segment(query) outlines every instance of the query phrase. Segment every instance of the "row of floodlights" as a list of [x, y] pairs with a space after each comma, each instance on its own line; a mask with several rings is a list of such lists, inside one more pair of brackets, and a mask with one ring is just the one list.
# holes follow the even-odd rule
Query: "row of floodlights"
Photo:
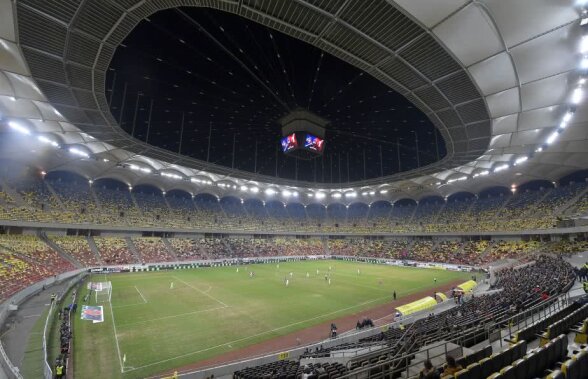
[[[581, 58], [579, 66], [581, 77], [572, 91], [569, 108], [562, 118], [557, 129], [549, 135], [543, 144], [536, 149], [533, 153], [540, 153], [546, 150], [548, 146], [555, 142], [568, 125], [574, 115], [576, 106], [580, 104], [584, 97], [584, 87], [588, 70], [588, 15], [588, 9], [583, 9], [580, 21], [580, 25], [585, 33], [582, 37], [579, 46], [579, 51]], [[507, 170], [512, 167], [520, 165], [530, 159], [532, 155], [518, 157], [514, 162], [502, 164], [491, 170], [485, 170], [473, 175], [473, 178], [481, 177]], [[250, 187], [243, 185], [239, 187], [233, 184], [217, 183], [216, 186], [226, 189], [239, 190], [243, 192], [259, 193], [260, 189], [254, 186]], [[15, 121], [11, 121], [7, 124], [16, 132], [30, 136], [34, 136], [30, 130]], [[339, 192], [331, 192], [330, 197], [335, 199], [346, 198], [356, 198], [358, 193], [353, 191], [343, 193]], [[63, 148], [58, 143], [43, 135], [36, 135], [38, 141], [56, 148]], [[152, 169], [130, 164], [122, 164], [121, 166], [148, 174], [152, 173]], [[89, 154], [75, 147], [70, 147], [66, 149], [73, 155], [85, 158], [90, 158]], [[175, 180], [189, 180], [175, 173], [161, 172], [160, 175]], [[308, 193], [308, 197], [320, 200], [326, 198], [327, 194], [324, 192]], [[281, 193], [284, 198], [298, 197], [298, 192], [284, 189]], [[196, 178], [189, 178], [191, 182], [198, 184], [213, 185], [213, 181]], [[468, 175], [447, 180], [446, 184], [467, 180]], [[268, 188], [263, 192], [268, 196], [278, 195], [278, 191], [272, 188]], [[377, 191], [363, 191], [361, 196], [375, 196]], [[588, 0], [578, 0], [577, 4], [583, 7], [588, 5]], [[380, 190], [380, 194], [386, 194], [388, 190]], [[436, 185], [442, 185], [444, 182], [437, 182]], [[108, 163], [108, 158], [102, 160]]]
[[[473, 175], [472, 178], [487, 176], [493, 173], [501, 172], [524, 163], [536, 154], [543, 152], [556, 141], [566, 128], [574, 116], [577, 106], [582, 103], [585, 95], [584, 86], [586, 85], [588, 74], [588, 9], [582, 9], [581, 13], [580, 24], [584, 34], [581, 38], [578, 51], [580, 55], [579, 72], [580, 77], [576, 84], [572, 90], [567, 111], [563, 115], [558, 126], [553, 132], [548, 135], [543, 144], [536, 148], [533, 153], [517, 158], [513, 163], [505, 163], [497, 166], [491, 170], [485, 170]], [[467, 175], [457, 178], [453, 178], [446, 181], [447, 184], [468, 179]], [[583, 7], [588, 6], [588, 0], [580, 0], [576, 3]], [[436, 182], [437, 186], [443, 184], [442, 182]]]

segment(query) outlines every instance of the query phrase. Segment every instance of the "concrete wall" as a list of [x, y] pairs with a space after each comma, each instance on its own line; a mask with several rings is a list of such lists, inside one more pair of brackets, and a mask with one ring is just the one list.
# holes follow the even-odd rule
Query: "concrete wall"
[[[85, 269], [80, 269], [58, 275], [54, 277], [43, 280], [32, 285], [15, 294], [4, 302], [0, 304], [0, 325], [3, 325], [11, 310], [10, 309], [11, 306], [17, 306], [25, 301], [31, 296], [42, 290], [43, 286], [48, 287], [52, 286], [54, 284], [62, 282], [73, 278], [79, 274], [85, 272]], [[14, 376], [9, 368], [10, 364], [6, 362], [4, 357], [0, 355], [0, 370], [4, 370], [4, 375], [12, 379]], [[4, 349], [0, 345], [0, 349]], [[2, 374], [0, 373], [0, 379]]]

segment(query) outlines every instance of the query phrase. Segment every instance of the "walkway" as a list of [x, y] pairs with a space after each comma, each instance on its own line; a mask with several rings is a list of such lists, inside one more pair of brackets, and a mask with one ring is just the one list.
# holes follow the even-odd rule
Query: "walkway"
[[[26, 352], [27, 344], [32, 329], [43, 313], [50, 304], [50, 297], [53, 292], [58, 293], [62, 291], [66, 288], [69, 281], [65, 281], [46, 289], [38, 294], [31, 297], [26, 301], [20, 305], [17, 311], [10, 314], [6, 321], [5, 327], [8, 328], [0, 338], [8, 356], [12, 363], [19, 368], [22, 373], [23, 369], [23, 360]], [[42, 350], [42, 345], [37, 347]], [[0, 379], [2, 379], [2, 375], [0, 372]]]

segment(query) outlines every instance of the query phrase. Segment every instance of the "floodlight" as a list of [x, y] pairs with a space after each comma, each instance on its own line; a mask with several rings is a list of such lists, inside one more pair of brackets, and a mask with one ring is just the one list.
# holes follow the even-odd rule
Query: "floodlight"
[[71, 148], [69, 148], [69, 152], [75, 155], [80, 156], [85, 158], [89, 158], [89, 155], [83, 151], [73, 147]]
[[548, 145], [552, 143], [558, 138], [559, 134], [557, 131], [555, 131], [547, 138], [546, 142]]
[[59, 146], [56, 142], [51, 140], [44, 136], [38, 136], [37, 139], [42, 142], [46, 144], [47, 144], [51, 145], [55, 147], [59, 147]]
[[340, 194], [342, 193], [335, 192], [337, 193], [333, 193], [331, 196], [336, 199], [340, 199], [342, 195]]
[[25, 127], [21, 125], [14, 121], [10, 121], [9, 124], [10, 128], [22, 134], [29, 135], [32, 133]]
[[572, 95], [572, 99], [571, 100], [573, 104], [578, 104], [582, 101], [583, 97], [583, 92], [582, 88], [577, 88], [573, 91]]
[[509, 168], [509, 165], [508, 164], [504, 164], [499, 166], [494, 169], [494, 172], [498, 172], [503, 171]]

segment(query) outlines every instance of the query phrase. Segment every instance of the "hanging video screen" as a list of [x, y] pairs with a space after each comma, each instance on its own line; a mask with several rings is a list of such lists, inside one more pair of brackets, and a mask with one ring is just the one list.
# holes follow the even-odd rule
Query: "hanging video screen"
[[295, 149], [298, 148], [298, 145], [295, 133], [286, 136], [281, 139], [281, 144], [283, 152], [285, 153]]
[[324, 148], [324, 139], [322, 139], [316, 136], [310, 134], [306, 134], [304, 146], [304, 148], [320, 153], [322, 153]]

